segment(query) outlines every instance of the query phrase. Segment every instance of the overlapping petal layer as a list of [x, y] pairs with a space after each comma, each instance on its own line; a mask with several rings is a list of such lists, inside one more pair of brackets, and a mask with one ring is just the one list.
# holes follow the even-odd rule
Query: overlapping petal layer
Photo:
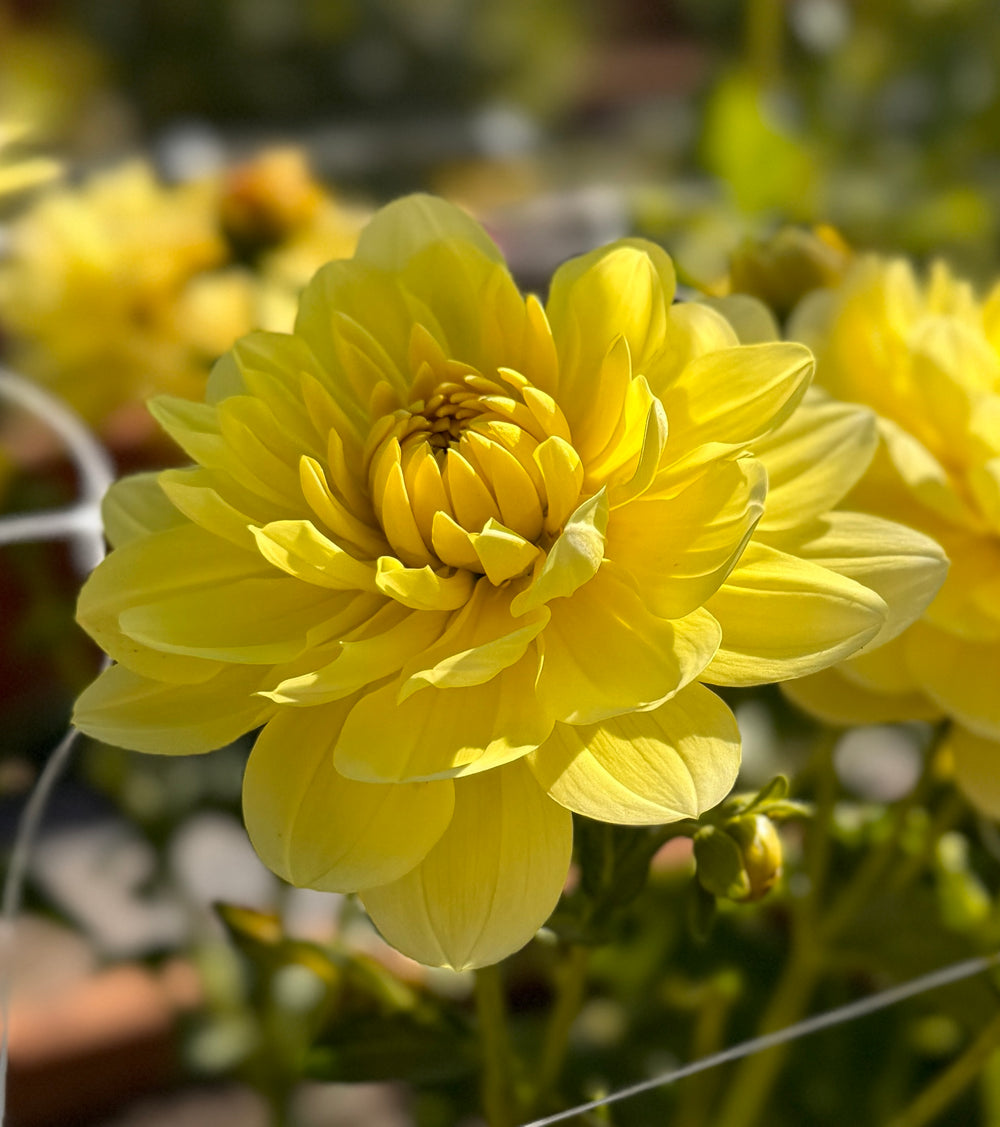
[[385, 936], [423, 961], [470, 967], [497, 960], [527, 941], [554, 906], [568, 871], [573, 813], [634, 825], [696, 817], [725, 797], [739, 770], [739, 735], [727, 706], [699, 681], [749, 684], [821, 669], [913, 619], [940, 569], [940, 556], [886, 522], [826, 512], [855, 481], [874, 445], [869, 417], [806, 399], [812, 356], [799, 344], [743, 345], [718, 311], [673, 304], [674, 269], [660, 248], [632, 239], [570, 261], [555, 274], [547, 306], [518, 292], [497, 249], [475, 222], [444, 202], [418, 196], [384, 208], [362, 236], [354, 259], [324, 266], [304, 294], [293, 335], [252, 333], [215, 367], [204, 403], [160, 398], [153, 412], [196, 464], [116, 486], [105, 507], [113, 551], [82, 591], [79, 620], [117, 663], [80, 698], [76, 723], [96, 736], [151, 752], [204, 751], [264, 724], [247, 766], [243, 807], [259, 855], [290, 882], [360, 893]]

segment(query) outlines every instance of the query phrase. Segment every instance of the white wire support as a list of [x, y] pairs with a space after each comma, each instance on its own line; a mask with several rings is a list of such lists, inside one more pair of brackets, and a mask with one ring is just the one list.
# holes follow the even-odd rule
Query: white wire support
[[[49, 512], [16, 514], [0, 518], [0, 545], [41, 540], [66, 539], [70, 544], [75, 565], [85, 575], [106, 555], [100, 509], [102, 497], [116, 476], [109, 456], [81, 419], [57, 398], [39, 386], [6, 369], [0, 367], [0, 397], [40, 417], [61, 438], [70, 453], [79, 477], [79, 500], [71, 506]], [[2, 1127], [6, 1113], [6, 1096], [9, 1055], [9, 1015], [12, 984], [13, 932], [22, 902], [29, 858], [52, 792], [68, 763], [79, 732], [71, 728], [48, 758], [19, 819], [14, 845], [0, 900], [0, 1121]]]
[[1000, 951], [990, 955], [964, 960], [873, 995], [811, 1017], [784, 1028], [739, 1044], [644, 1081], [629, 1086], [603, 1097], [551, 1115], [524, 1123], [520, 1127], [546, 1127], [627, 1099], [636, 1095], [668, 1086], [685, 1078], [733, 1061], [754, 1055], [776, 1046], [801, 1039], [814, 1033], [859, 1019], [940, 987], [978, 975], [1000, 964]]
[[100, 510], [101, 499], [116, 475], [108, 454], [79, 417], [59, 399], [38, 385], [0, 366], [0, 397], [37, 415], [61, 438], [71, 455], [79, 476], [79, 500], [72, 506], [47, 512], [10, 515], [0, 518], [0, 545], [40, 540], [65, 539], [71, 542], [74, 561], [81, 573], [86, 574], [103, 558], [105, 551]]

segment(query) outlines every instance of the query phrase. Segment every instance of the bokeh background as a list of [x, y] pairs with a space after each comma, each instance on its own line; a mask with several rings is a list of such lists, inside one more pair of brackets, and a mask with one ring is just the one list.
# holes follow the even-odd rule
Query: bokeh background
[[[524, 287], [538, 289], [562, 259], [624, 234], [643, 234], [669, 248], [688, 292], [724, 293], [736, 254], [780, 312], [782, 278], [806, 257], [820, 280], [854, 247], [945, 257], [979, 284], [996, 275], [1000, 208], [1000, 20], [993, 0], [126, 0], [0, 0], [0, 122], [26, 127], [14, 152], [61, 162], [56, 183], [0, 201], [0, 361], [72, 404], [108, 451], [117, 472], [163, 468], [181, 458], [152, 427], [141, 401], [156, 390], [197, 396], [213, 359], [253, 326], [289, 327], [297, 291], [324, 260], [348, 254], [369, 210], [403, 192], [431, 189], [460, 202], [487, 224]], [[197, 759], [155, 759], [92, 745], [80, 748], [56, 792], [31, 863], [13, 970], [10, 1127], [271, 1123], [277, 1107], [302, 1126], [475, 1123], [467, 978], [420, 969], [388, 951], [349, 901], [282, 888], [254, 859], [238, 819], [244, 745]], [[598, 1093], [748, 1035], [788, 948], [783, 894], [716, 921], [709, 942], [691, 919], [689, 857], [679, 848], [660, 856], [648, 894], [610, 930], [576, 1034], [569, 1091]], [[22, 804], [99, 658], [72, 620], [80, 563], [67, 543], [33, 542], [0, 548], [0, 847], [9, 852]], [[952, 1055], [996, 1001], [980, 984], [871, 1019], [845, 1039], [819, 1039], [795, 1051], [766, 1122], [884, 1124], [889, 1109]], [[918, 894], [883, 899], [845, 940], [844, 974], [826, 990], [825, 1003], [966, 955], [1000, 935], [994, 898], [1000, 842], [991, 824], [962, 822], [956, 807]], [[912, 727], [857, 733], [836, 754], [844, 794], [831, 849], [845, 872], [878, 839], [884, 805], [912, 787], [928, 732]], [[0, 503], [7, 517], [71, 505], [80, 488], [72, 461], [44, 421], [6, 404], [0, 422]], [[798, 770], [817, 731], [769, 692], [733, 696], [747, 743], [746, 786]], [[699, 1127], [724, 1073], [626, 1105], [614, 1122]], [[510, 984], [520, 1036], [529, 1047], [551, 993], [544, 943], [518, 960]], [[992, 1060], [978, 1085], [945, 1123], [1000, 1124], [1000, 1060]], [[800, 226], [780, 251], [759, 248], [787, 223]], [[912, 853], [919, 856], [927, 826], [914, 820]]]

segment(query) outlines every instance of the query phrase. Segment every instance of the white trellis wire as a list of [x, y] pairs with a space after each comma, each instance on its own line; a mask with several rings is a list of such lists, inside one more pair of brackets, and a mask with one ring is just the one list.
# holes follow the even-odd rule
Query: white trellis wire
[[[63, 539], [69, 541], [75, 566], [84, 575], [104, 557], [105, 551], [100, 508], [101, 500], [115, 476], [110, 457], [82, 421], [65, 404], [44, 389], [6, 369], [0, 367], [0, 398], [40, 417], [62, 439], [77, 469], [79, 480], [79, 499], [72, 506], [48, 512], [15, 514], [0, 518], [0, 545], [41, 540]], [[9, 1049], [9, 1014], [12, 979], [13, 929], [20, 910], [29, 856], [52, 790], [65, 769], [78, 734], [75, 729], [71, 729], [48, 758], [21, 815], [0, 902], [0, 1122], [2, 1127], [6, 1111], [6, 1089]]]

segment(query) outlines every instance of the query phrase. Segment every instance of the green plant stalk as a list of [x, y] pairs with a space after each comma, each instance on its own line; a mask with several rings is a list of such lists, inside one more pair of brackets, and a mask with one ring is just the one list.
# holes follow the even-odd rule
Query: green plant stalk
[[[790, 1049], [790, 1045], [781, 1045], [747, 1059], [738, 1070], [719, 1113], [713, 1121], [716, 1127], [750, 1127], [757, 1122]], [[798, 942], [766, 1007], [757, 1030], [758, 1036], [794, 1024], [805, 1010], [821, 972], [823, 964], [818, 947], [805, 942]]]
[[[734, 996], [708, 983], [704, 998], [697, 1009], [697, 1016], [692, 1038], [690, 1060], [698, 1060], [708, 1057], [723, 1048], [726, 1022]], [[709, 1071], [698, 1075], [689, 1077], [678, 1089], [678, 1105], [672, 1127], [702, 1127], [711, 1122], [711, 1107], [718, 1080]]]
[[590, 948], [574, 943], [568, 949], [565, 964], [561, 969], [555, 1002], [547, 1027], [532, 1103], [533, 1112], [537, 1115], [543, 1114], [548, 1100], [556, 1089], [565, 1061], [572, 1025], [580, 1010], [584, 997]]
[[475, 973], [475, 996], [480, 1038], [481, 1066], [481, 1097], [485, 1116], [489, 1127], [513, 1127], [517, 1120], [511, 1062], [511, 1053], [506, 1018], [506, 1008], [499, 964], [480, 968]]
[[[823, 967], [823, 952], [818, 938], [820, 906], [830, 858], [829, 829], [838, 788], [833, 763], [833, 751], [841, 733], [831, 728], [823, 728], [813, 749], [812, 761], [818, 774], [815, 816], [810, 830], [807, 869], [810, 884], [808, 895], [793, 914], [792, 952], [758, 1025], [758, 1035], [773, 1031], [798, 1021], [807, 1006]], [[717, 1120], [718, 1127], [748, 1127], [757, 1122], [788, 1054], [789, 1046], [780, 1046], [744, 1061], [736, 1071]]]
[[921, 1127], [935, 1120], [977, 1077], [989, 1058], [1000, 1046], [1000, 1014], [997, 1014], [983, 1029], [975, 1040], [951, 1065], [925, 1088], [901, 1114], [892, 1121], [890, 1127]]
[[746, 7], [745, 40], [745, 52], [747, 64], [754, 77], [763, 88], [774, 84], [780, 79], [783, 32], [783, 6], [780, 0], [748, 0]]

